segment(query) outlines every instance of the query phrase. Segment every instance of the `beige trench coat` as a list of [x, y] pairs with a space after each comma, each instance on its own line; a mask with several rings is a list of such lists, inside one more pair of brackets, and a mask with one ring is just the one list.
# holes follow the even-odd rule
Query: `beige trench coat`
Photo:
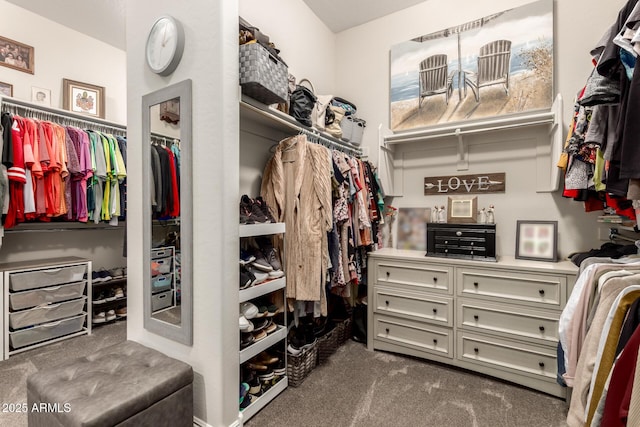
[[328, 265], [328, 251], [327, 232], [332, 229], [332, 214], [331, 185], [332, 167], [330, 151], [321, 145], [308, 142], [304, 135], [297, 135], [280, 142], [265, 168], [261, 186], [261, 194], [277, 220], [286, 224], [286, 233], [284, 249], [284, 265], [287, 283], [287, 297], [299, 301], [322, 301], [322, 313], [326, 314], [326, 297], [324, 289]]

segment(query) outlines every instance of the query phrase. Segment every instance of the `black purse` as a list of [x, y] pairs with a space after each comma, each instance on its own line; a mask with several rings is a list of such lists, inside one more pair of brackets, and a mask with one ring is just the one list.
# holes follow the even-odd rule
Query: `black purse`
[[311, 89], [297, 84], [295, 90], [291, 93], [290, 98], [289, 114], [298, 122], [308, 127], [312, 127], [312, 121], [311, 116], [317, 100], [317, 98]]

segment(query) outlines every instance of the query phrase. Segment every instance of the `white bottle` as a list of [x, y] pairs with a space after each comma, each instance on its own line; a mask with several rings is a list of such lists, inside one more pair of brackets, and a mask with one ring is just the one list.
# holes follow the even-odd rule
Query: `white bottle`
[[485, 208], [482, 208], [479, 212], [479, 217], [478, 222], [482, 224], [485, 224], [487, 221], [487, 217], [486, 213]]
[[438, 222], [441, 223], [446, 223], [446, 211], [444, 206], [441, 206], [438, 213]]
[[438, 208], [437, 206], [433, 206], [435, 207], [431, 210], [430, 217], [430, 222], [433, 223], [437, 223], [438, 221]]
[[486, 222], [489, 224], [494, 224], [495, 220], [494, 215], [494, 205], [490, 205], [489, 209], [487, 211], [487, 215]]

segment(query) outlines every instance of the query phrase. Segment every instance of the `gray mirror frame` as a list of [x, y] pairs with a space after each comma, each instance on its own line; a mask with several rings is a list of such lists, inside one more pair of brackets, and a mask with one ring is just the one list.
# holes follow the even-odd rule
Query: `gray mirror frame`
[[[193, 239], [192, 184], [192, 81], [188, 79], [142, 96], [142, 160], [143, 186], [142, 190], [143, 208], [143, 251], [144, 273], [143, 277], [144, 307], [144, 328], [153, 333], [189, 346], [193, 345], [193, 269], [192, 246]], [[180, 97], [180, 148], [181, 152], [180, 175], [180, 236], [181, 258], [181, 325], [176, 325], [151, 317], [151, 238], [152, 220], [150, 188], [151, 160], [150, 150], [144, 148], [149, 144], [151, 132], [150, 125], [150, 106]]]

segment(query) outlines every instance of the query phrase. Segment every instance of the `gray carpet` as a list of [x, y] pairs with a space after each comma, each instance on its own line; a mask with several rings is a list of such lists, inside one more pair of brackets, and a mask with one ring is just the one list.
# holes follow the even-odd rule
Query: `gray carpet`
[[326, 364], [316, 367], [299, 387], [287, 389], [244, 425], [248, 427], [387, 427], [396, 425], [420, 427], [554, 427], [565, 426], [567, 405], [565, 401], [518, 386], [437, 364], [384, 352], [368, 352], [363, 345], [350, 340], [330, 357]]
[[[117, 343], [126, 340], [126, 321], [116, 321], [93, 329], [92, 336], [85, 335], [16, 354], [5, 361], [0, 361], [0, 404], [27, 404], [26, 379], [30, 374], [42, 369], [57, 365], [71, 358], [75, 358], [87, 355], [106, 347]], [[0, 406], [0, 427], [18, 427], [27, 426], [27, 414], [9, 411], [5, 413]], [[4, 410], [10, 409], [7, 405]]]

